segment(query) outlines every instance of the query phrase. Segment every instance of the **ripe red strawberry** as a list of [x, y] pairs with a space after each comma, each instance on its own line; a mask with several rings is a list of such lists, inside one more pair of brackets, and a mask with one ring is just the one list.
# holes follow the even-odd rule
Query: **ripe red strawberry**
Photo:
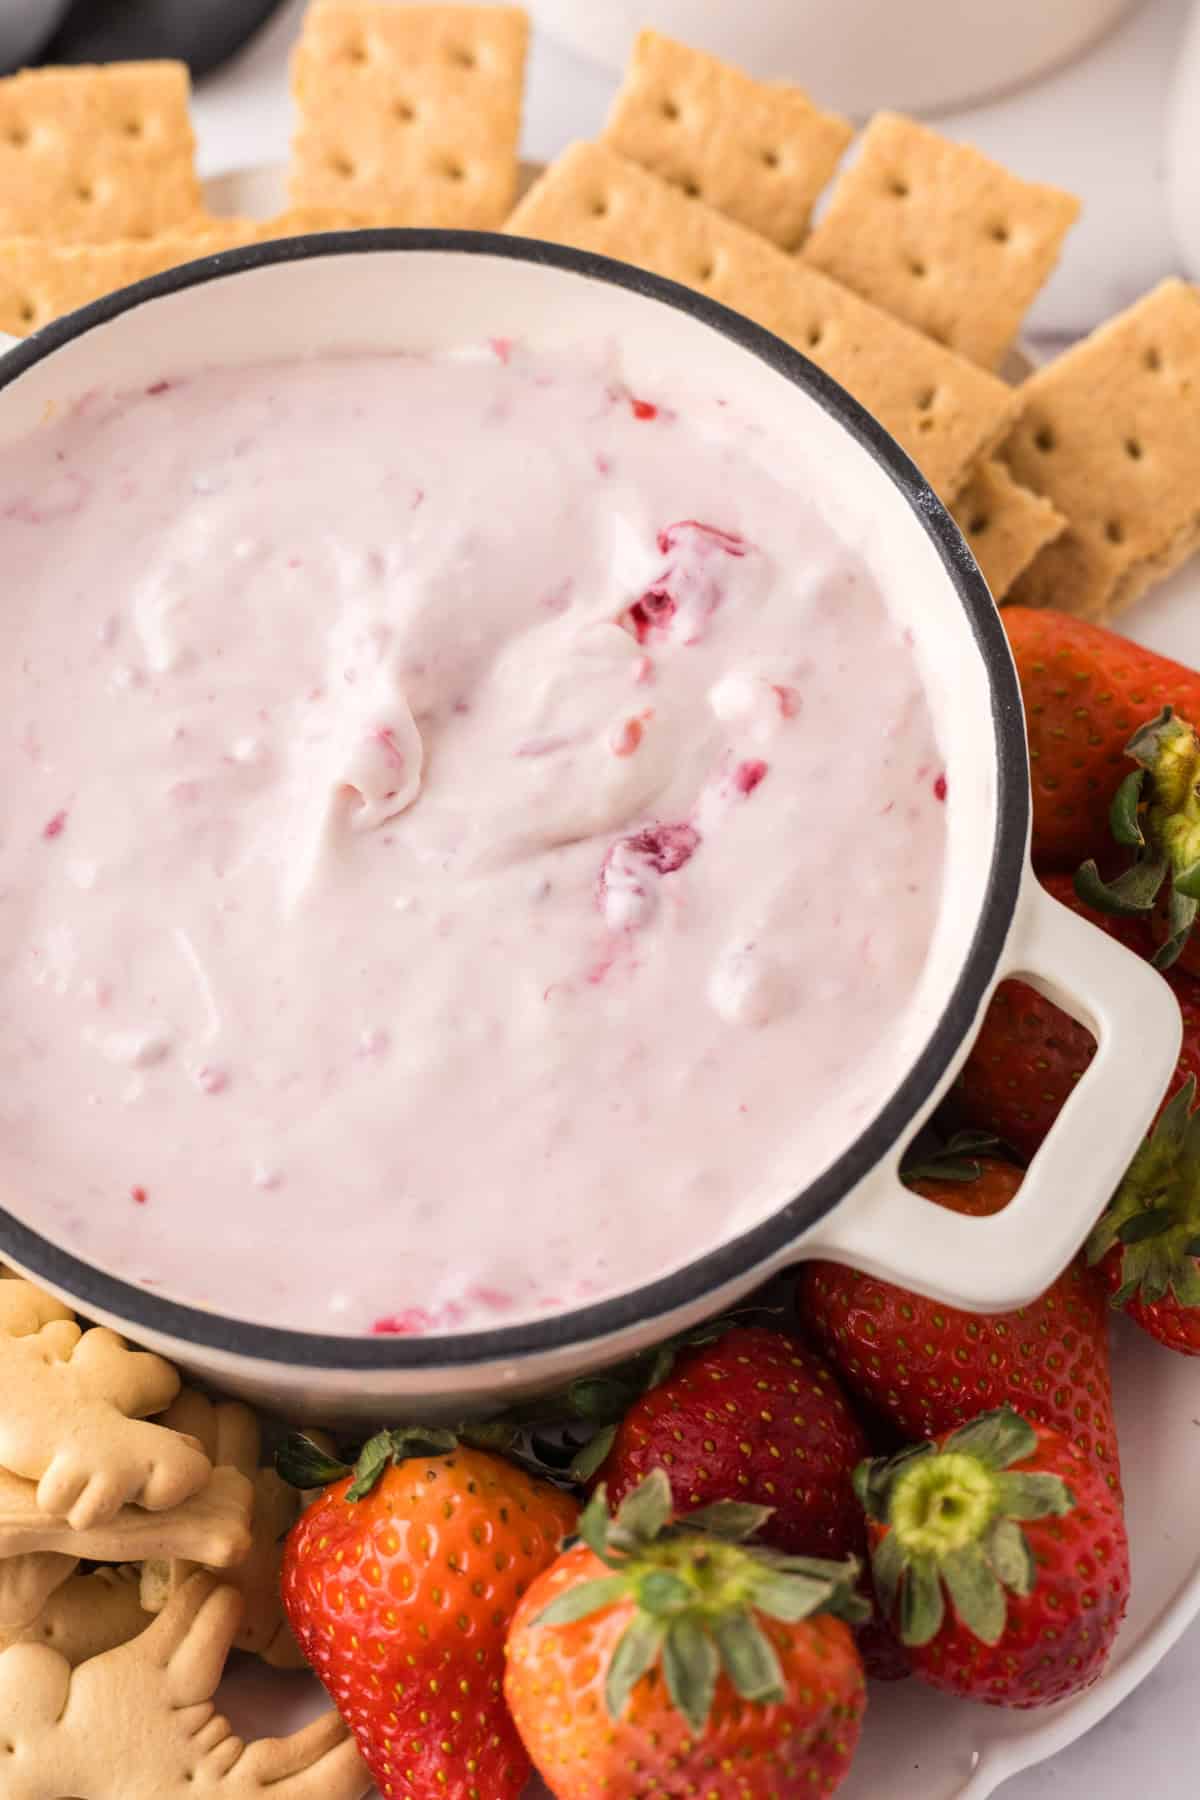
[[713, 1341], [680, 1352], [670, 1372], [627, 1411], [599, 1473], [616, 1506], [656, 1467], [666, 1471], [679, 1504], [691, 1510], [728, 1497], [750, 1501], [773, 1509], [761, 1535], [771, 1547], [796, 1554], [840, 1558], [863, 1550], [862, 1518], [852, 1485], [853, 1470], [867, 1453], [867, 1442], [828, 1366], [784, 1332], [757, 1326], [735, 1326]]
[[1033, 1708], [1061, 1701], [1092, 1684], [1101, 1675], [1128, 1603], [1130, 1577], [1128, 1542], [1119, 1503], [1077, 1447], [1049, 1427], [1032, 1425], [1007, 1408], [989, 1413], [939, 1440], [863, 1466], [857, 1479], [869, 1523], [873, 1575], [882, 1612], [895, 1623], [917, 1677], [950, 1694], [1006, 1707]]
[[[1081, 1257], [1032, 1305], [1000, 1316], [961, 1312], [841, 1265], [813, 1261], [801, 1271], [799, 1299], [804, 1319], [846, 1384], [913, 1438], [930, 1438], [964, 1424], [982, 1412], [1006, 1403], [1071, 1437], [1120, 1497], [1120, 1472], [1112, 1400], [1107, 1315], [1102, 1286]], [[963, 1165], [953, 1143], [947, 1160], [906, 1178], [915, 1191], [958, 1213], [985, 1218], [1003, 1209], [1019, 1189], [1022, 1171], [986, 1154]]]
[[1139, 1150], [1113, 1200], [1088, 1241], [1088, 1258], [1097, 1265], [1116, 1305], [1146, 1331], [1168, 1347], [1189, 1355], [1200, 1355], [1200, 1110], [1194, 1112], [1197, 1084], [1193, 1075], [1164, 1110], [1155, 1128]]
[[1084, 858], [1104, 856], [1110, 841], [1108, 823], [1110, 804], [1123, 777], [1131, 770], [1124, 750], [1136, 730], [1170, 704], [1192, 717], [1200, 717], [1200, 676], [1098, 625], [1054, 611], [1011, 606], [1001, 612], [1020, 677], [1029, 737], [1033, 794], [1033, 859], [1037, 869], [1074, 869]]
[[832, 1610], [854, 1617], [863, 1609], [849, 1592], [859, 1568], [791, 1558], [749, 1547], [743, 1540], [763, 1519], [763, 1509], [726, 1503], [672, 1525], [670, 1484], [659, 1470], [627, 1499], [612, 1522], [600, 1489], [581, 1520], [582, 1539], [535, 1582], [518, 1609], [509, 1638], [505, 1696], [535, 1766], [558, 1800], [642, 1800], [651, 1793], [666, 1800], [774, 1800], [781, 1794], [832, 1796], [851, 1767], [865, 1704], [865, 1679], [849, 1628]]
[[[970, 1053], [949, 1096], [947, 1105], [958, 1123], [995, 1135], [1027, 1158], [1033, 1156], [1094, 1056], [1097, 1044], [1089, 1031], [1025, 982], [1010, 979], [999, 985], [988, 1007]], [[1043, 884], [1056, 899], [1145, 957], [1153, 953], [1153, 942], [1147, 922], [1096, 913], [1079, 899], [1068, 874], [1043, 876]], [[1185, 1040], [1183, 1064], [1200, 1069], [1200, 990], [1192, 991], [1186, 983], [1177, 988], [1183, 1005], [1190, 1006], [1197, 1030]]]
[[[567, 1495], [490, 1454], [458, 1446], [447, 1432], [382, 1433], [365, 1447], [356, 1477], [337, 1480], [304, 1514], [285, 1542], [282, 1572], [283, 1604], [298, 1643], [352, 1731], [381, 1795], [427, 1800], [451, 1794], [465, 1800], [517, 1800], [529, 1776], [529, 1762], [502, 1700], [504, 1641], [512, 1615], [531, 1582], [551, 1564], [576, 1523], [577, 1509]], [[299, 1479], [312, 1482], [311, 1462]]]

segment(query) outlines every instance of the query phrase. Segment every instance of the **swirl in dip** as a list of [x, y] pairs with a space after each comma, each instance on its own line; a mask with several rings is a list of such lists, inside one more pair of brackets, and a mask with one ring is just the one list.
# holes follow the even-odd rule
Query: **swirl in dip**
[[630, 394], [602, 355], [537, 353], [499, 343], [447, 356], [378, 356], [225, 370], [128, 394], [97, 393], [0, 456], [0, 552], [6, 619], [0, 650], [0, 1196], [15, 1215], [94, 1263], [174, 1297], [249, 1319], [313, 1330], [433, 1332], [510, 1322], [638, 1286], [757, 1222], [810, 1181], [861, 1129], [904, 1073], [906, 1019], [932, 938], [942, 887], [947, 782], [913, 650], [858, 551], [829, 524], [813, 470], [789, 472], [718, 395]]

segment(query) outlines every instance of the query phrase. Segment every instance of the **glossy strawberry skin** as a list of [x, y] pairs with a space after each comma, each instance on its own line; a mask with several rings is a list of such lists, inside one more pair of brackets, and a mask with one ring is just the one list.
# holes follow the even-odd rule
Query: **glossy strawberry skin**
[[[1037, 1565], [1037, 1583], [1029, 1597], [1007, 1596], [1008, 1624], [998, 1645], [988, 1646], [962, 1628], [949, 1601], [945, 1625], [929, 1645], [907, 1649], [913, 1672], [926, 1683], [956, 1696], [1017, 1709], [1035, 1708], [1061, 1701], [1093, 1684], [1102, 1674], [1129, 1600], [1130, 1574], [1128, 1542], [1119, 1500], [1076, 1446], [1057, 1432], [1038, 1425], [1036, 1454], [1014, 1466], [1014, 1472], [1037, 1472], [1061, 1476], [1072, 1493], [1076, 1507], [1065, 1516], [1026, 1522], [1023, 1528]], [[873, 1551], [887, 1534], [887, 1528], [872, 1523], [869, 1528]]]
[[1072, 870], [1091, 856], [1103, 862], [1112, 850], [1107, 815], [1118, 784], [1134, 765], [1125, 757], [1125, 747], [1135, 730], [1170, 704], [1185, 717], [1200, 717], [1200, 675], [1096, 624], [1054, 611], [1011, 606], [1001, 611], [1020, 678], [1030, 746], [1033, 809], [1032, 851], [1035, 869]]
[[[1002, 1315], [977, 1315], [947, 1307], [841, 1265], [813, 1261], [801, 1272], [799, 1296], [803, 1319], [845, 1383], [914, 1440], [932, 1438], [1006, 1403], [1034, 1422], [1055, 1427], [1076, 1443], [1119, 1498], [1120, 1476], [1111, 1384], [1107, 1307], [1103, 1285], [1078, 1257], [1044, 1295], [1028, 1307]], [[1002, 1210], [1019, 1190], [1023, 1172], [1009, 1164], [983, 1157], [979, 1182], [915, 1181], [914, 1191], [961, 1214], [983, 1218]]]
[[294, 1527], [285, 1546], [282, 1573], [283, 1604], [298, 1643], [350, 1728], [384, 1800], [454, 1795], [464, 1800], [517, 1800], [529, 1776], [529, 1763], [502, 1699], [505, 1636], [513, 1613], [530, 1584], [554, 1559], [576, 1522], [577, 1510], [567, 1496], [490, 1455], [461, 1448], [447, 1455], [411, 1459], [389, 1469], [365, 1500], [347, 1501], [348, 1478], [329, 1487]]
[[[947, 1101], [948, 1112], [958, 1123], [992, 1133], [1028, 1159], [1035, 1154], [1094, 1057], [1096, 1046], [1090, 1031], [1022, 981], [1002, 982], [990, 1002], [975, 1041]], [[1054, 897], [1145, 958], [1153, 954], [1154, 942], [1148, 922], [1098, 914], [1078, 900], [1069, 875], [1043, 876], [1043, 884]], [[1165, 974], [1184, 1012], [1184, 1044], [1168, 1096], [1192, 1073], [1200, 1077], [1200, 983], [1180, 965]]]
[[586, 1546], [576, 1545], [534, 1583], [517, 1611], [509, 1638], [505, 1696], [535, 1766], [558, 1800], [689, 1800], [775, 1800], [783, 1794], [822, 1797], [834, 1794], [849, 1770], [857, 1744], [866, 1697], [864, 1675], [848, 1626], [825, 1614], [791, 1626], [757, 1615], [783, 1667], [788, 1698], [782, 1703], [757, 1707], [738, 1698], [725, 1674], [720, 1676], [708, 1727], [697, 1739], [670, 1700], [658, 1670], [639, 1681], [620, 1720], [608, 1717], [603, 1694], [604, 1677], [617, 1642], [633, 1615], [626, 1600], [568, 1626], [535, 1626], [536, 1617], [565, 1590], [609, 1573]]
[[683, 1352], [665, 1381], [638, 1400], [621, 1423], [612, 1450], [598, 1474], [614, 1507], [655, 1467], [666, 1470], [681, 1512], [731, 1497], [773, 1507], [772, 1516], [760, 1535], [765, 1543], [790, 1553], [839, 1559], [862, 1551], [862, 1518], [852, 1487], [853, 1470], [867, 1453], [867, 1442], [831, 1370], [807, 1348], [783, 1333], [768, 1328], [738, 1326], [714, 1341]]
[[[1136, 1324], [1165, 1347], [1183, 1355], [1200, 1356], [1200, 1308], [1183, 1304], [1171, 1292], [1161, 1300], [1152, 1303], [1136, 1298], [1125, 1302], [1121, 1310]], [[1100, 1263], [1099, 1273], [1109, 1292], [1115, 1294], [1124, 1282], [1120, 1249], [1115, 1247]]]

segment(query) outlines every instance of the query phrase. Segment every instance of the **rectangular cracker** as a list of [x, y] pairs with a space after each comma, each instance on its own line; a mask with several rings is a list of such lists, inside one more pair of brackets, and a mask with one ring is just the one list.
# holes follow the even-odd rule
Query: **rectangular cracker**
[[476, 229], [500, 226], [515, 201], [528, 22], [522, 9], [500, 6], [370, 5], [328, 3], [311, 9], [292, 63], [292, 81], [298, 116], [292, 149], [289, 189], [292, 206], [331, 208], [367, 213], [389, 212], [406, 225]]
[[1025, 181], [974, 149], [900, 115], [886, 112], [876, 115], [863, 134], [855, 161], [838, 177], [828, 208], [803, 249], [804, 260], [880, 307], [986, 368], [996, 368], [1015, 338], [1029, 306], [1055, 266], [1064, 236], [1079, 214], [1079, 201], [1057, 188]]
[[1200, 293], [1186, 282], [1172, 278], [1031, 377], [1021, 387], [1023, 414], [1002, 455], [1017, 480], [1051, 500], [1070, 521], [1067, 530], [1039, 554], [1012, 590], [1012, 598], [1031, 605], [1046, 605], [1099, 620], [1119, 612], [1185, 560], [1200, 544]]
[[853, 136], [853, 125], [839, 116], [819, 110], [799, 88], [759, 82], [714, 57], [646, 29], [639, 35], [602, 139], [612, 149], [787, 250], [795, 250], [803, 241], [814, 205]]
[[1049, 500], [1016, 483], [1006, 466], [993, 458], [976, 469], [950, 510], [968, 543], [995, 599], [999, 602], [1044, 546], [1056, 539], [1066, 527], [1066, 519]]
[[1013, 389], [886, 315], [806, 265], [599, 144], [576, 144], [545, 174], [515, 212], [506, 229], [607, 254], [695, 288], [751, 318], [796, 347], [849, 390], [910, 453], [939, 494], [952, 499], [974, 467], [1007, 432], [1020, 404]]
[[0, 239], [0, 332], [15, 337], [25, 336], [56, 318], [124, 286], [204, 256], [247, 245], [298, 235], [386, 226], [397, 222], [388, 214], [366, 217], [334, 209], [294, 209], [265, 222], [236, 219], [209, 220], [203, 230], [163, 235], [153, 240], [93, 245], [62, 245], [35, 238]]
[[31, 235], [81, 243], [148, 238], [203, 216], [202, 197], [195, 166], [195, 142], [189, 114], [189, 76], [184, 63], [145, 62], [27, 71], [0, 81], [0, 236]]
[[168, 233], [149, 241], [122, 241], [98, 245], [63, 245], [27, 237], [0, 240], [0, 331], [16, 337], [25, 336], [56, 318], [113, 291], [203, 255], [256, 241], [263, 227], [248, 222], [230, 220], [197, 233]]

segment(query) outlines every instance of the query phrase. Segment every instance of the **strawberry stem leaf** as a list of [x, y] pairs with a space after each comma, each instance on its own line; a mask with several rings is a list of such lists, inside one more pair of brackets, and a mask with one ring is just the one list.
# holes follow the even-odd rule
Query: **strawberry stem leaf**
[[667, 1632], [666, 1622], [649, 1614], [640, 1612], [635, 1614], [616, 1645], [605, 1680], [606, 1707], [611, 1717], [619, 1718], [624, 1712], [634, 1688], [659, 1657]]
[[932, 1557], [917, 1557], [906, 1569], [900, 1597], [900, 1632], [903, 1643], [913, 1647], [921, 1647], [932, 1641], [941, 1630], [945, 1616], [945, 1605], [938, 1573]]
[[624, 1575], [618, 1574], [595, 1579], [568, 1589], [556, 1597], [533, 1621], [534, 1626], [560, 1626], [576, 1622], [608, 1608], [626, 1596], [630, 1590], [630, 1580]]
[[774, 1647], [749, 1613], [733, 1612], [717, 1620], [715, 1627], [716, 1644], [722, 1666], [739, 1695], [746, 1700], [760, 1704], [780, 1703], [786, 1695], [783, 1674]]
[[568, 1474], [571, 1481], [580, 1485], [586, 1485], [605, 1463], [611, 1451], [617, 1435], [617, 1425], [608, 1425], [601, 1430], [576, 1453], [569, 1466]]
[[1152, 1132], [1138, 1149], [1112, 1201], [1088, 1239], [1087, 1258], [1094, 1265], [1114, 1253], [1120, 1260], [1111, 1300], [1120, 1309], [1134, 1301], [1153, 1306], [1172, 1294], [1182, 1307], [1200, 1306], [1200, 1269], [1196, 1263], [1200, 1243], [1200, 1110], [1195, 1110], [1198, 1084], [1190, 1076], [1168, 1102]]
[[355, 1466], [355, 1478], [344, 1497], [351, 1502], [360, 1501], [372, 1492], [387, 1469], [412, 1458], [444, 1456], [456, 1449], [459, 1441], [454, 1432], [432, 1427], [413, 1427], [381, 1431], [366, 1442]]
[[1141, 849], [1146, 841], [1139, 822], [1139, 807], [1145, 779], [1145, 769], [1138, 768], [1127, 775], [1119, 785], [1110, 808], [1109, 821], [1114, 839], [1124, 847]]
[[301, 1490], [324, 1487], [350, 1474], [350, 1466], [328, 1452], [303, 1433], [294, 1432], [289, 1434], [275, 1456], [275, 1467], [281, 1478], [290, 1485]]
[[977, 1554], [972, 1547], [949, 1553], [941, 1562], [941, 1573], [958, 1617], [978, 1640], [988, 1645], [995, 1645], [1003, 1635], [1007, 1616], [1007, 1608], [1003, 1589], [989, 1561]]
[[996, 1470], [1006, 1469], [1032, 1455], [1036, 1448], [1037, 1438], [1033, 1427], [1011, 1409], [1001, 1408], [984, 1414], [952, 1433], [944, 1445], [945, 1453], [956, 1452], [975, 1457]]
[[663, 1469], [655, 1469], [623, 1500], [616, 1513], [611, 1534], [614, 1541], [618, 1537], [631, 1540], [631, 1547], [651, 1542], [661, 1533], [672, 1517], [672, 1496], [668, 1477]]
[[1033, 1592], [1036, 1581], [1036, 1564], [1024, 1533], [1014, 1521], [1001, 1519], [995, 1525], [988, 1539], [986, 1549], [988, 1560], [998, 1580], [1011, 1591], [1026, 1598]]
[[743, 1542], [760, 1531], [772, 1516], [773, 1508], [735, 1501], [722, 1500], [696, 1510], [684, 1516], [680, 1522], [688, 1529], [705, 1533], [730, 1542]]
[[703, 1730], [711, 1712], [720, 1665], [717, 1648], [709, 1634], [694, 1617], [682, 1616], [670, 1625], [663, 1645], [663, 1669], [669, 1693], [673, 1703], [697, 1735]]

